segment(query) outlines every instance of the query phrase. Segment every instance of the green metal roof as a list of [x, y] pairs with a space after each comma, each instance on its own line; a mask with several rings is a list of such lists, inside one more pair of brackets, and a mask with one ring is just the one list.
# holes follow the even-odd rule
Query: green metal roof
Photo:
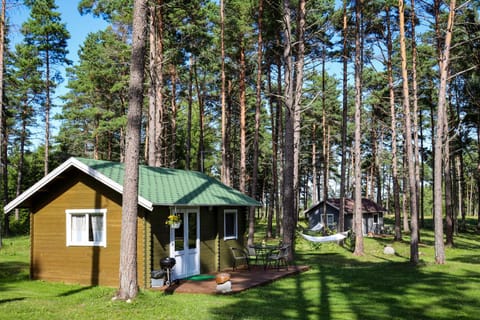
[[[261, 203], [250, 197], [234, 189], [223, 184], [217, 180], [199, 172], [139, 165], [139, 196], [149, 201], [153, 205], [175, 205], [198, 206], [261, 206]], [[124, 164], [116, 162], [104, 161], [81, 158], [74, 158], [77, 160], [89, 167], [89, 168], [111, 180], [117, 184], [123, 186], [124, 176]]]

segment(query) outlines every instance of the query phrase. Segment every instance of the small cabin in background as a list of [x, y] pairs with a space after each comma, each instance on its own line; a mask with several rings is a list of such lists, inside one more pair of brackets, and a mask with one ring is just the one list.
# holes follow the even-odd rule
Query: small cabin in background
[[[339, 232], [345, 231], [353, 228], [353, 219], [354, 199], [345, 199], [344, 216], [345, 214], [344, 225], [344, 230], [338, 230], [338, 226], [340, 205], [340, 198], [333, 198], [326, 201], [325, 206], [323, 201], [316, 204], [305, 211], [305, 215], [308, 219], [310, 229], [314, 229], [319, 225], [327, 226], [330, 230], [335, 230]], [[388, 211], [383, 207], [370, 199], [362, 198], [363, 227], [362, 228], [364, 234], [373, 233], [377, 234], [382, 233], [384, 227], [383, 214]], [[326, 207], [326, 218], [325, 220], [324, 207]]]

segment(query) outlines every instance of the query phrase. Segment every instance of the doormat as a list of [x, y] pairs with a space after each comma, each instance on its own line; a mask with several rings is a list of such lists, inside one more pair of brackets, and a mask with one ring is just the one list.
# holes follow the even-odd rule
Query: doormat
[[214, 279], [215, 277], [214, 275], [200, 274], [201, 275], [196, 275], [186, 278], [186, 280], [199, 281], [205, 281]]

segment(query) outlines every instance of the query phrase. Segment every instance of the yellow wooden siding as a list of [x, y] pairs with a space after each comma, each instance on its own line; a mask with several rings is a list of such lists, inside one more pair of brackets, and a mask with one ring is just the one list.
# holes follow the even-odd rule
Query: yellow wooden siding
[[[121, 219], [121, 198], [114, 192], [99, 184], [89, 177], [84, 176], [72, 183], [71, 187], [57, 194], [52, 201], [32, 214], [32, 258], [31, 275], [33, 279], [37, 279], [91, 285], [118, 286]], [[106, 235], [107, 243], [106, 247], [80, 246], [66, 246], [66, 209], [108, 209], [106, 214], [107, 228]], [[145, 255], [143, 246], [145, 226], [140, 213], [138, 228], [138, 277], [140, 286], [144, 286]]]

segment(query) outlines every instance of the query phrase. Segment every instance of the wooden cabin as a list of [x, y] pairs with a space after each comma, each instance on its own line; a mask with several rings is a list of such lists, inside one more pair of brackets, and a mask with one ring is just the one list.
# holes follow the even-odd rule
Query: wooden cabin
[[[341, 232], [353, 229], [353, 219], [354, 199], [345, 199], [344, 214], [344, 230], [338, 230], [338, 226], [340, 205], [340, 199], [338, 198], [327, 199], [326, 203], [323, 201], [311, 207], [304, 212], [309, 222], [309, 228], [313, 229], [320, 224], [324, 226], [326, 225], [329, 229]], [[375, 202], [369, 199], [363, 198], [362, 201], [362, 206], [363, 224], [362, 229], [364, 234], [372, 233], [377, 234], [382, 233], [384, 228], [383, 215], [387, 210]], [[326, 209], [326, 216], [324, 213], [324, 206]]]
[[[31, 259], [30, 270], [31, 279], [90, 285], [118, 286], [124, 165], [120, 163], [72, 157], [4, 207], [5, 214], [17, 208], [28, 208], [30, 212]], [[176, 260], [172, 279], [179, 279], [202, 273], [220, 271], [234, 265], [229, 246], [244, 245], [248, 207], [261, 206], [259, 202], [199, 172], [144, 166], [139, 167], [139, 187], [137, 233], [138, 265], [138, 282], [140, 287], [149, 288], [152, 284], [152, 271], [161, 270], [160, 259], [173, 256]], [[181, 222], [177, 230], [166, 223], [169, 215], [176, 215]]]

